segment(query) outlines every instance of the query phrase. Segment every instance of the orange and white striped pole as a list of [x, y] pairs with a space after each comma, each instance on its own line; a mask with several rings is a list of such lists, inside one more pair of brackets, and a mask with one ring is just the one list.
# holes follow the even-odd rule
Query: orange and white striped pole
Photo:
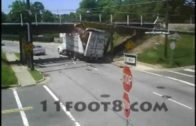
[[127, 121], [127, 126], [128, 126], [128, 119], [130, 115], [131, 112], [130, 107], [131, 103], [130, 105], [129, 93], [132, 87], [132, 73], [130, 68], [126, 66], [123, 68], [123, 87], [124, 91], [123, 95], [124, 111], [124, 115]]

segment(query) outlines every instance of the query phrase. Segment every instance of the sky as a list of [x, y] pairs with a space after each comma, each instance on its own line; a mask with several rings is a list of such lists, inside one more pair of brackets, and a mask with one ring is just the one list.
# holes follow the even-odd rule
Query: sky
[[[43, 4], [45, 8], [45, 9], [49, 10], [54, 13], [66, 13], [73, 12], [73, 10], [76, 10], [79, 6], [79, 4], [81, 0], [30, 0], [30, 2], [33, 2], [38, 1], [42, 3], [43, 3]], [[9, 4], [10, 6], [12, 2], [16, 0], [1, 0], [2, 11], [6, 13], [8, 13], [10, 11], [9, 6]]]

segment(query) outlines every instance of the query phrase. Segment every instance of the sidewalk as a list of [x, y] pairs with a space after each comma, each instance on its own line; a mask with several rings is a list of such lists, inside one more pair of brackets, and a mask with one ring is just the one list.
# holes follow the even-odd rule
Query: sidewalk
[[119, 67], [130, 66], [134, 69], [141, 70], [155, 70], [159, 69], [157, 70], [163, 69], [165, 68], [161, 68], [163, 67], [156, 65], [158, 66], [153, 65], [140, 62], [138, 62], [137, 61], [136, 66], [132, 66], [127, 64], [125, 64], [123, 60], [118, 60], [120, 61], [114, 61], [113, 64]]
[[[29, 72], [27, 67], [22, 65], [11, 65], [12, 68], [15, 73], [16, 76], [18, 80], [19, 85], [22, 86], [27, 86], [31, 85], [36, 84], [36, 82], [32, 76]], [[6, 53], [6, 57], [9, 62], [14, 61], [18, 60], [17, 59], [16, 55], [13, 53]]]

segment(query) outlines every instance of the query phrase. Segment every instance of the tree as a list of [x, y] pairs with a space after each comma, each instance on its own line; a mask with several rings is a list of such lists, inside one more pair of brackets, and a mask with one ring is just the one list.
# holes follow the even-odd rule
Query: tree
[[3, 12], [1, 12], [1, 22], [6, 22], [6, 17], [7, 15]]
[[95, 8], [97, 8], [97, 0], [83, 0], [80, 2], [80, 6], [78, 10], [77, 11], [78, 13], [82, 15], [83, 19], [85, 19], [89, 21], [92, 20], [90, 21], [94, 20], [94, 19], [93, 15], [92, 15], [95, 10], [96, 12]]
[[37, 2], [37, 1], [33, 3], [30, 3], [31, 15], [29, 16], [29, 14], [27, 10], [27, 6], [25, 1], [17, 0], [13, 2], [9, 7], [10, 9], [11, 7], [11, 9], [8, 15], [10, 22], [20, 22], [21, 20], [21, 14], [22, 16], [23, 22], [27, 22], [29, 19], [29, 17], [32, 22], [35, 22], [35, 15], [37, 15], [37, 20], [38, 22], [42, 20], [42, 15], [44, 19], [43, 20], [53, 21], [54, 20], [51, 12], [47, 10], [44, 9], [44, 5], [40, 2]]
[[15, 1], [8, 7], [11, 8], [10, 12], [8, 14], [11, 22], [20, 22], [21, 18], [20, 20], [20, 14], [22, 14], [23, 20], [23, 22], [27, 21], [28, 19], [27, 20], [28, 15], [26, 7], [26, 3], [23, 1], [17, 0]]
[[[111, 13], [113, 16], [114, 21], [117, 20], [115, 21], [121, 20], [126, 21], [126, 15], [129, 15], [131, 21], [139, 21], [140, 19], [140, 15], [142, 15], [144, 20], [146, 21], [150, 21], [151, 22], [155, 20], [158, 15], [160, 16], [158, 17], [165, 19], [167, 9], [166, 4], [168, 2], [169, 21], [175, 21], [173, 22], [179, 21], [183, 22], [188, 19], [192, 16], [194, 15], [194, 0], [190, 1], [190, 0], [82, 0], [80, 4], [80, 6], [77, 12], [77, 13], [82, 14], [83, 18], [86, 16], [90, 16], [92, 19], [92, 15], [96, 15], [98, 18], [98, 14], [102, 14], [102, 21], [108, 21]], [[87, 12], [91, 12], [89, 14], [85, 13]]]
[[43, 14], [44, 10], [44, 5], [40, 2], [34, 2], [32, 5], [32, 10], [35, 16], [36, 15], [37, 16], [37, 20], [39, 23], [42, 19], [40, 18], [42, 18], [41, 14]]
[[43, 21], [46, 22], [53, 22], [55, 18], [54, 17], [52, 13], [48, 10], [44, 10], [42, 16]]

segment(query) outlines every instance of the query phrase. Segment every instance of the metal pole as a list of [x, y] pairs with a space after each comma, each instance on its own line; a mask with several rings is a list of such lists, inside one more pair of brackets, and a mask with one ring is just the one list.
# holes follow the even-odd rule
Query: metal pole
[[111, 25], [113, 21], [113, 17], [111, 13], [110, 18], [110, 19]]
[[128, 118], [126, 121], [126, 126], [128, 126]]
[[129, 25], [129, 15], [127, 15], [127, 25]]
[[82, 15], [80, 13], [79, 17], [81, 23], [82, 21]]
[[[27, 33], [28, 37], [28, 43], [32, 45], [32, 40], [31, 25], [31, 21], [30, 17], [32, 14], [30, 8], [30, 0], [27, 0], [27, 8], [29, 13], [28, 17], [30, 18], [28, 18], [27, 29], [28, 35]], [[30, 51], [29, 62], [29, 67], [32, 69], [30, 70], [34, 70], [33, 57], [33, 52], [32, 47]]]
[[143, 24], [143, 16], [141, 15], [140, 19], [141, 17], [141, 27]]
[[192, 57], [194, 63], [195, 51], [195, 35], [193, 35], [193, 50]]
[[37, 14], [35, 14], [35, 20], [37, 26]]
[[101, 23], [102, 22], [101, 18], [103, 17], [101, 16], [103, 15], [99, 14], [99, 22]]
[[23, 26], [23, 17], [21, 12], [20, 14], [21, 22], [21, 26]]
[[61, 25], [61, 14], [59, 14], [59, 21]]
[[[164, 52], [164, 57], [167, 58], [168, 57], [167, 53], [168, 47], [168, 36], [169, 35], [165, 34], [165, 45], [164, 49], [165, 47]], [[168, 30], [168, 0], [166, 0], [166, 20], [165, 18], [166, 22], [166, 30]]]
[[174, 51], [175, 50], [171, 49], [171, 53], [170, 62], [170, 66], [174, 65], [173, 64], [173, 55]]

